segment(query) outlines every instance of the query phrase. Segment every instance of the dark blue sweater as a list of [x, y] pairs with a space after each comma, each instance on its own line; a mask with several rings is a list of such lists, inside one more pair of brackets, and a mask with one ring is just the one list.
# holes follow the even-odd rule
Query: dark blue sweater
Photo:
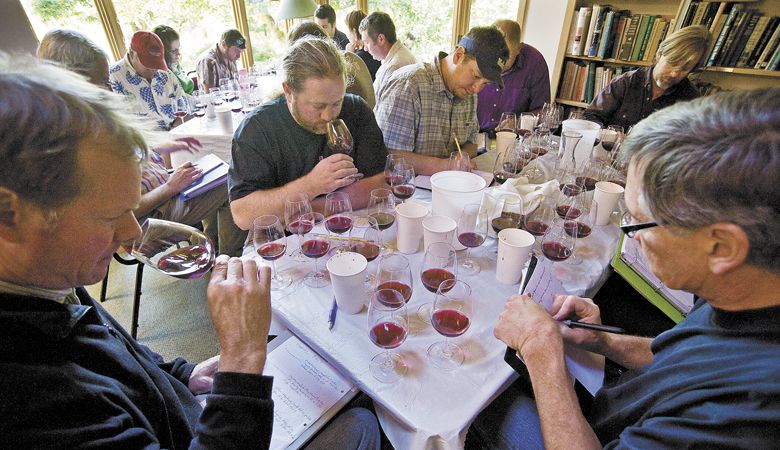
[[180, 358], [165, 363], [160, 356], [131, 338], [117, 322], [83, 290], [78, 292], [82, 305], [64, 305], [48, 300], [0, 293], [0, 448], [95, 448], [267, 448], [270, 442], [273, 416], [273, 403], [271, 399], [272, 377], [233, 373], [217, 373], [206, 408], [202, 409], [187, 386], [193, 366]]

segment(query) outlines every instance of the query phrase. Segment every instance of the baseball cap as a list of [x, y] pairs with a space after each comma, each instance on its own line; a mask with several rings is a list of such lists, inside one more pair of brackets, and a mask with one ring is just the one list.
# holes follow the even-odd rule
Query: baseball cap
[[227, 48], [232, 46], [236, 46], [242, 49], [246, 49], [246, 41], [242, 34], [238, 30], [232, 29], [225, 32], [222, 36], [222, 40], [226, 41]]
[[507, 51], [506, 46], [478, 45], [473, 38], [465, 36], [460, 39], [458, 45], [464, 48], [468, 54], [472, 56], [476, 59], [478, 67], [482, 75], [489, 80], [498, 84], [500, 88], [504, 87], [501, 75], [507, 58]]
[[138, 31], [132, 36], [130, 48], [136, 52], [141, 63], [148, 68], [167, 71], [168, 67], [164, 59], [164, 49], [163, 44], [159, 37], [153, 33], [148, 31]]

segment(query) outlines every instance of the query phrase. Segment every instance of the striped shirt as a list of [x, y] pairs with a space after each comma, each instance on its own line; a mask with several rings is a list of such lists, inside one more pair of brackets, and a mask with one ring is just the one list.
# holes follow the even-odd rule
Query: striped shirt
[[476, 142], [479, 126], [476, 115], [477, 96], [473, 95], [463, 98], [456, 97], [445, 86], [440, 69], [440, 61], [448, 54], [440, 52], [432, 63], [422, 63], [404, 67], [395, 72], [377, 100], [375, 115], [384, 136], [384, 140], [388, 149], [414, 152], [422, 155], [444, 157], [456, 149], [453, 138], [455, 135], [461, 144], [468, 142]]
[[142, 167], [142, 178], [141, 180], [142, 194], [145, 194], [154, 189], [166, 183], [169, 179], [169, 175], [161, 156], [153, 150], [149, 149], [149, 158]]

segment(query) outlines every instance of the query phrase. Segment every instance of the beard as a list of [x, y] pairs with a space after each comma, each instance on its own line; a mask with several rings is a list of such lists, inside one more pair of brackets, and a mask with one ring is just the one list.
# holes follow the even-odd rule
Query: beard
[[290, 112], [296, 122], [302, 127], [308, 131], [318, 135], [322, 135], [326, 134], [327, 130], [327, 122], [322, 120], [313, 121], [309, 121], [303, 118], [303, 116], [298, 109], [297, 105], [293, 100], [292, 102], [288, 101]]

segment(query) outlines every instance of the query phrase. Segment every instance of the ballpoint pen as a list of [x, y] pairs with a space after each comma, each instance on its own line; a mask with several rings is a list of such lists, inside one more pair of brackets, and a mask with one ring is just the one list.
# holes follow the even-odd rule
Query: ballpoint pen
[[328, 323], [328, 329], [331, 331], [334, 325], [338, 308], [335, 296], [334, 295], [332, 306], [329, 314]]
[[617, 334], [621, 334], [626, 333], [624, 329], [618, 327], [596, 324], [581, 322], [574, 320], [564, 320], [560, 322], [572, 328], [580, 328], [589, 329]]

